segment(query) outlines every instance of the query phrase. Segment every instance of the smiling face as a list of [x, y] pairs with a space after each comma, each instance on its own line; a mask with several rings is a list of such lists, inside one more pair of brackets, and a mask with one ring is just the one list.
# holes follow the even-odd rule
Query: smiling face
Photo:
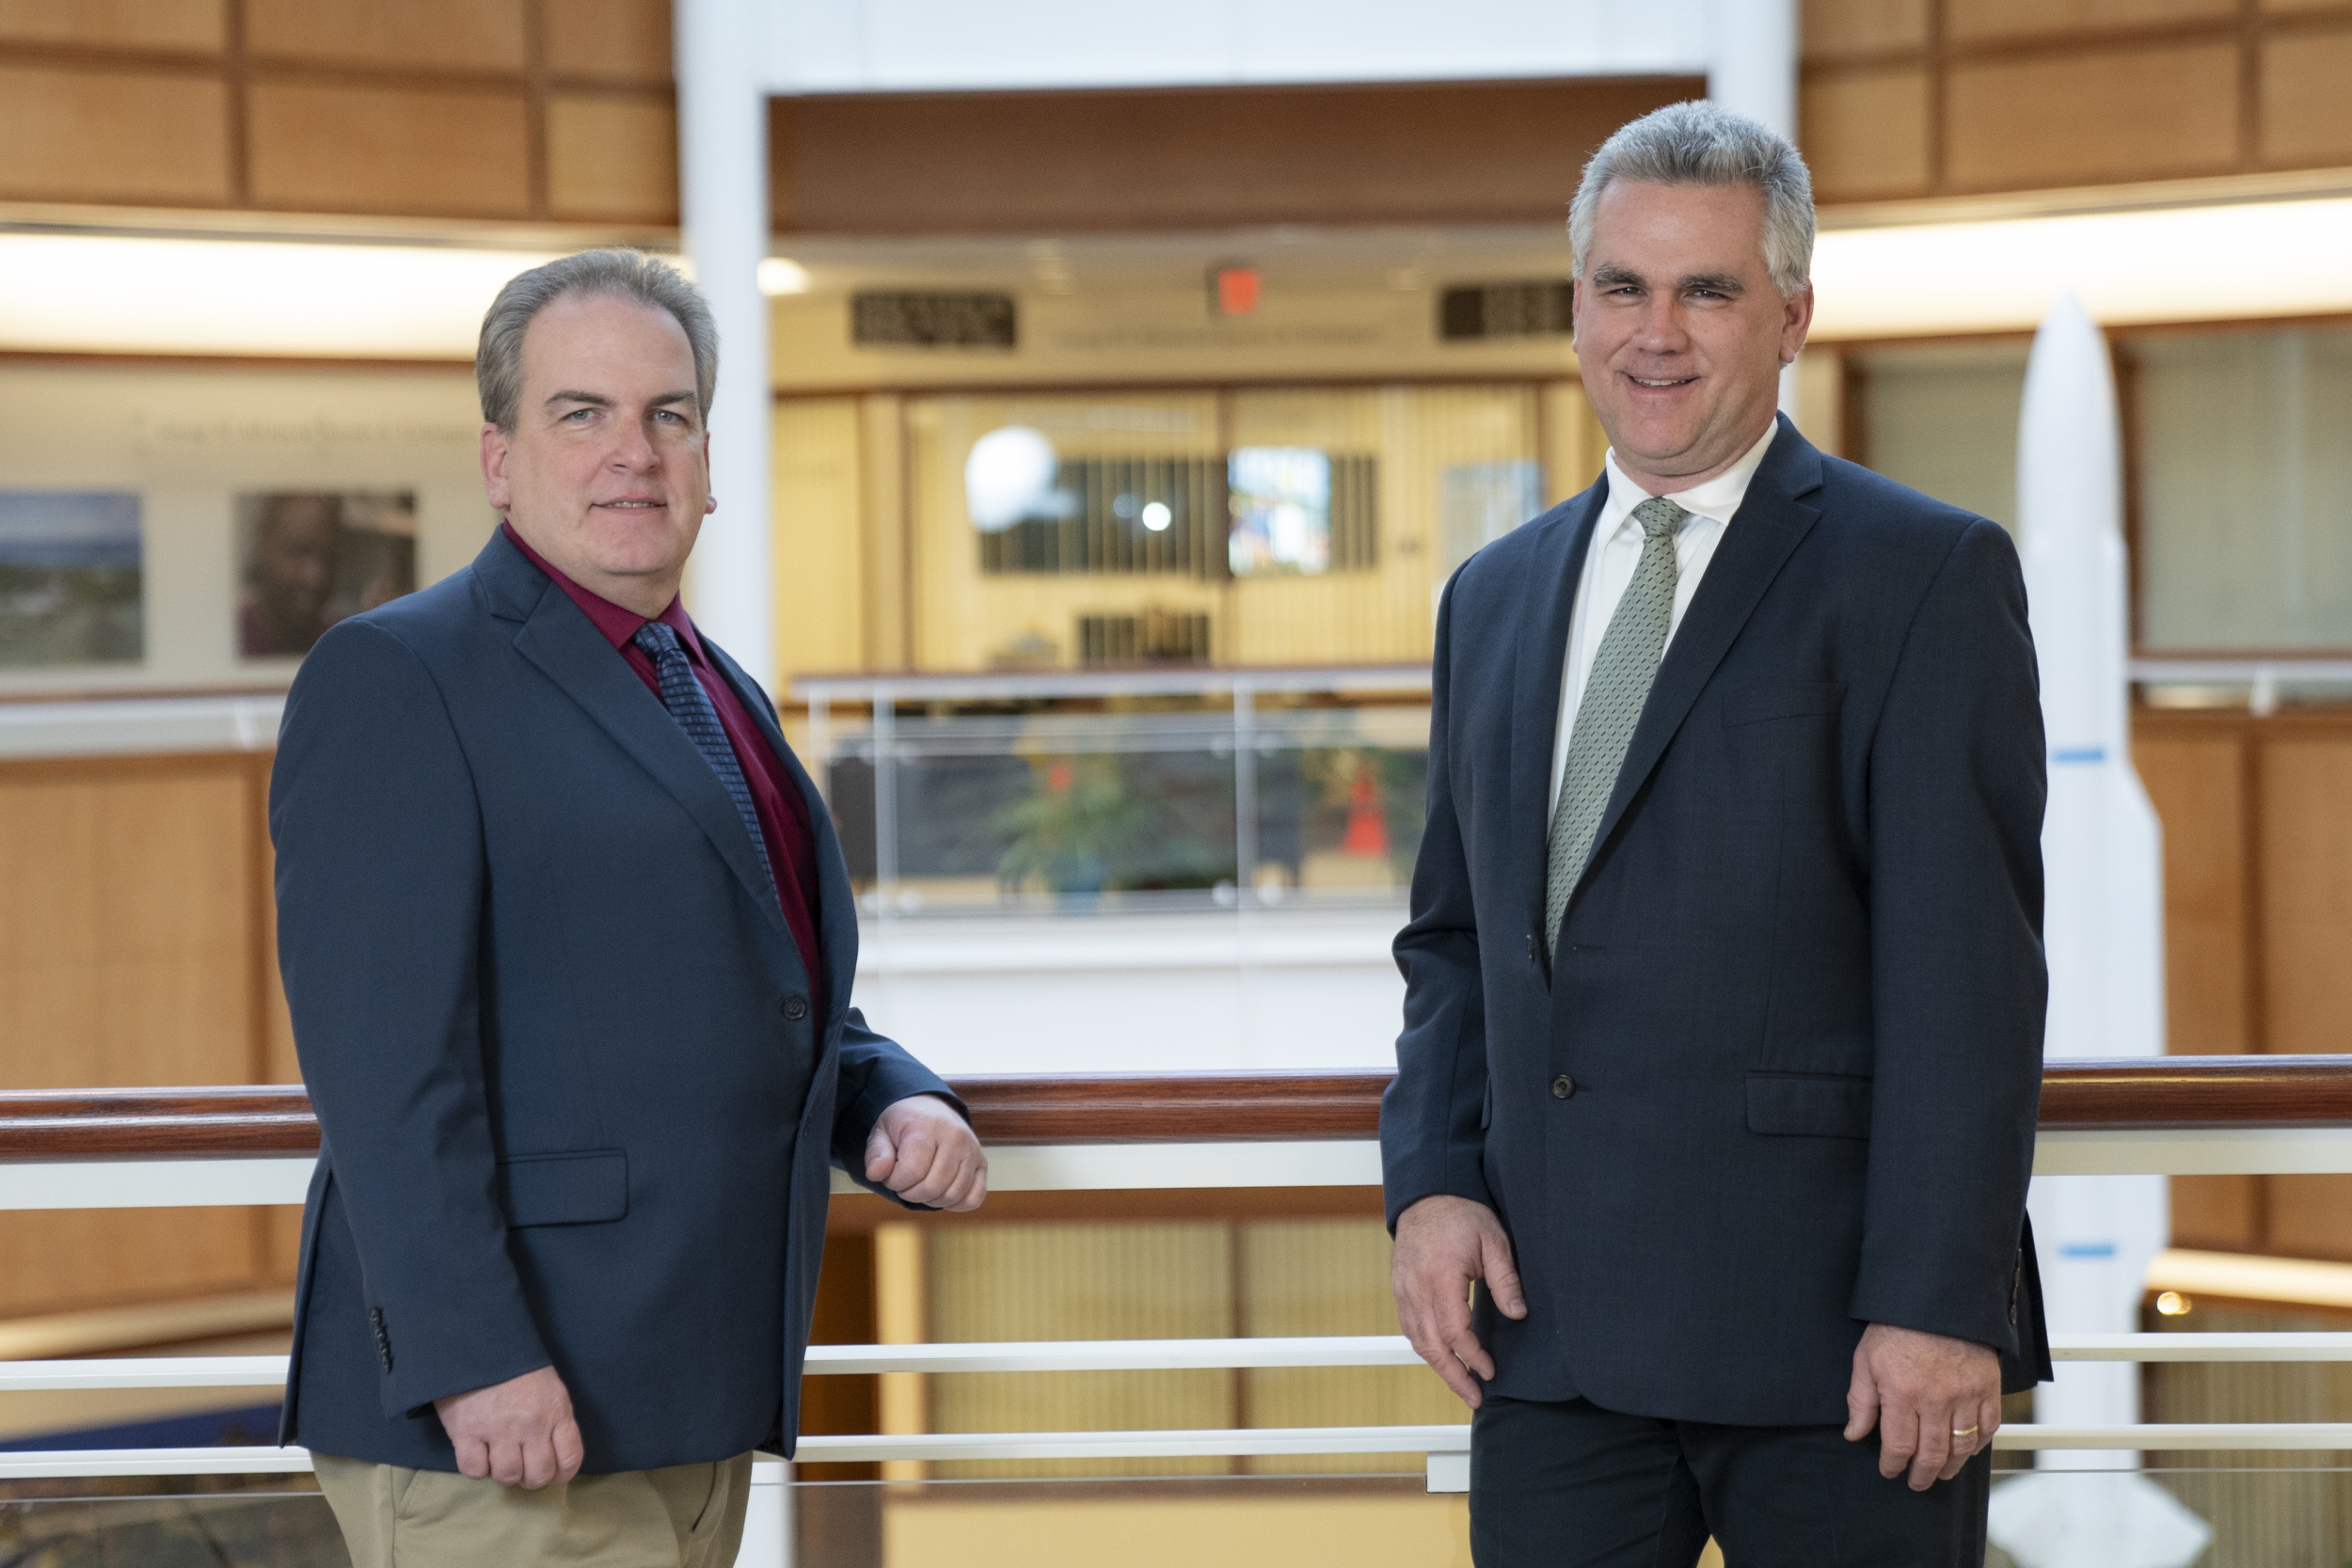
[[716, 508], [708, 488], [707, 434], [698, 407], [692, 353], [684, 330], [667, 311], [607, 294], [570, 294], [552, 302], [532, 319], [522, 340], [521, 388], [512, 432], [485, 423], [481, 432], [483, 467], [489, 501], [537, 552], [580, 586], [649, 618], [659, 615], [675, 596], [703, 517]]
[[1596, 206], [1589, 255], [1578, 258], [1574, 341], [1584, 386], [1622, 470], [1645, 491], [1661, 495], [1684, 491], [1727, 469], [1765, 433], [1776, 409], [1779, 371], [1802, 349], [1813, 309], [1810, 284], [1785, 300], [1772, 284], [1763, 247], [1765, 198], [1754, 185], [1667, 185], [1620, 181], [1607, 186]]

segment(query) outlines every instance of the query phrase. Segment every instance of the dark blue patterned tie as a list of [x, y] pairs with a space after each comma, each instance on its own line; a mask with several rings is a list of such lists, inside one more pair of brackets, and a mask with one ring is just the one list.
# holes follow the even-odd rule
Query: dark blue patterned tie
[[631, 640], [655, 664], [663, 705], [725, 787], [748, 832], [753, 847], [772, 891], [775, 883], [765, 840], [748, 784], [713, 704], [696, 676], [676, 632], [663, 622], [652, 621], [640, 627]]

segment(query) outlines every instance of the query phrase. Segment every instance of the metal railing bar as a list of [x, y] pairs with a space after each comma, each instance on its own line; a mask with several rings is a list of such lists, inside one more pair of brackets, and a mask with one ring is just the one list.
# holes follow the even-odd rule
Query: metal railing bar
[[1994, 1448], [2002, 1450], [2090, 1449], [2123, 1450], [2352, 1450], [2352, 1423], [2156, 1423], [2122, 1426], [2046, 1426], [2029, 1423], [2005, 1426], [1994, 1435]]
[[1426, 691], [1432, 679], [1428, 664], [1279, 668], [1156, 667], [1013, 673], [880, 676], [805, 674], [789, 678], [789, 694], [803, 702], [847, 703], [1003, 700], [1132, 695], [1212, 695], [1228, 693], [1240, 681], [1262, 692]]
[[91, 1477], [143, 1477], [249, 1474], [305, 1474], [313, 1469], [309, 1450], [294, 1448], [221, 1447], [214, 1448], [131, 1449], [35, 1450], [0, 1452], [0, 1480], [63, 1479]]
[[1149, 1431], [804, 1436], [795, 1458], [810, 1463], [852, 1463], [883, 1460], [957, 1460], [1054, 1459], [1467, 1452], [1471, 1432], [1466, 1420], [1462, 1424]]
[[2231, 1333], [2185, 1331], [2150, 1334], [2078, 1334], [2051, 1336], [2053, 1361], [2165, 1363], [2265, 1363], [2352, 1361], [2352, 1333], [2325, 1332]]
[[811, 1345], [805, 1370], [812, 1375], [859, 1374], [882, 1371], [989, 1372], [1152, 1370], [1241, 1370], [1245, 1369], [1420, 1366], [1422, 1360], [1403, 1336], [1368, 1336], [1104, 1341], [933, 1343], [918, 1345]]
[[[886, 1460], [1005, 1460], [1466, 1453], [1471, 1430], [1465, 1424], [1246, 1429], [806, 1436], [795, 1456], [803, 1463], [868, 1463]], [[2007, 1425], [1994, 1438], [1996, 1450], [2248, 1451], [2352, 1451], [2352, 1423], [2160, 1423], [2126, 1426]], [[0, 1453], [0, 1480], [306, 1472], [312, 1465], [304, 1449], [247, 1448], [63, 1450]]]
[[0, 1394], [140, 1388], [246, 1387], [280, 1388], [286, 1381], [289, 1359], [286, 1355], [246, 1355], [242, 1356], [132, 1357], [0, 1362]]
[[[1141, 1132], [1129, 1142], [1071, 1143], [1031, 1132], [1010, 1138], [990, 1137], [993, 1191], [1103, 1191], [1286, 1186], [1378, 1186], [1379, 1147], [1371, 1139], [1323, 1135], [1199, 1141], [1182, 1132], [1178, 1118], [1143, 1109], [1131, 1117]], [[0, 1157], [0, 1211], [300, 1205], [315, 1163], [311, 1157], [226, 1152], [183, 1158], [65, 1154]], [[2037, 1175], [2327, 1174], [2352, 1171], [2352, 1127], [2303, 1126], [2229, 1129], [2043, 1128], [2036, 1146]], [[1007, 1117], [1026, 1123], [1069, 1122], [1079, 1112], [1021, 1110]], [[1185, 1119], [1206, 1126], [1226, 1114], [1221, 1107], [1188, 1112]], [[1279, 1107], [1267, 1119], [1306, 1126], [1305, 1112]], [[861, 1191], [837, 1173], [833, 1191], [843, 1196]], [[1343, 1107], [1316, 1112], [1327, 1123], [1343, 1119]], [[1095, 1117], [1098, 1126], [1127, 1118], [1107, 1112]], [[0, 1114], [0, 1146], [11, 1136]], [[1260, 1114], [1245, 1108], [1236, 1119]]]
[[[1420, 1359], [1401, 1335], [1219, 1338], [927, 1343], [914, 1345], [841, 1344], [810, 1346], [804, 1371], [813, 1376], [910, 1372], [960, 1373], [1419, 1366]], [[2165, 1363], [2285, 1363], [2352, 1361], [2352, 1332], [2236, 1333], [2170, 1333], [2053, 1335], [2052, 1354], [2057, 1361]], [[0, 1393], [162, 1387], [267, 1387], [283, 1386], [288, 1361], [281, 1355], [0, 1361]]]

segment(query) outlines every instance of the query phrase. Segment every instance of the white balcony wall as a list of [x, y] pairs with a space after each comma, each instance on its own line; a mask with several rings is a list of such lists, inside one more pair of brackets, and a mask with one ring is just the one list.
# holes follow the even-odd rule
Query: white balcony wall
[[[764, 8], [766, 72], [773, 93], [815, 93], [1104, 87], [1705, 72], [1715, 27], [1711, 0], [1202, 0], [1110, 5], [1082, 0], [772, 0]], [[1721, 4], [1788, 16], [1793, 0], [1720, 0]]]
[[1339, 911], [1293, 910], [1147, 916], [931, 919], [865, 923], [855, 998], [871, 1024], [905, 1044], [935, 1070], [947, 1074], [1392, 1069], [1405, 988], [1389, 948], [1405, 914], [1400, 907]]

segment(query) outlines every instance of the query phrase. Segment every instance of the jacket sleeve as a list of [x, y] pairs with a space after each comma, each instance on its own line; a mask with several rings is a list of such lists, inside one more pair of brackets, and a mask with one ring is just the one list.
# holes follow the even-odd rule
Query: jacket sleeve
[[1918, 608], [1899, 655], [1869, 752], [1868, 834], [1874, 1078], [1862, 1255], [1851, 1308], [1854, 1318], [1977, 1341], [2009, 1354], [2016, 1350], [2013, 1292], [2038, 1108], [2047, 983], [2041, 938], [2045, 750], [2024, 587], [2014, 546], [1997, 526], [1978, 519], [1959, 537]]
[[869, 1181], [865, 1175], [865, 1147], [880, 1117], [888, 1106], [909, 1097], [929, 1094], [944, 1099], [969, 1123], [970, 1111], [944, 1081], [892, 1040], [869, 1029], [859, 1008], [849, 1008], [839, 1057], [837, 1098], [831, 1149], [832, 1161], [861, 1186], [910, 1208], [924, 1209], [925, 1205], [906, 1204], [885, 1187]]
[[481, 1009], [481, 911], [486, 889], [482, 823], [468, 763], [435, 679], [409, 649], [383, 627], [355, 620], [327, 632], [305, 660], [288, 699], [270, 789], [281, 970], [303, 1073], [323, 1129], [324, 1151], [356, 1244], [373, 1323], [335, 1326], [338, 1335], [374, 1333], [386, 1366], [380, 1392], [389, 1418], [551, 1364], [507, 1248], [487, 1103]]
[[1458, 573], [1441, 598], [1435, 638], [1426, 821], [1411, 883], [1409, 919], [1392, 947], [1406, 986], [1403, 1031], [1397, 1041], [1397, 1075], [1383, 1097], [1380, 1123], [1387, 1222], [1391, 1231], [1404, 1210], [1424, 1197], [1450, 1194], [1493, 1207], [1483, 1171], [1483, 1118], [1487, 1071], [1481, 965], [1470, 879], [1453, 787], [1449, 690], [1450, 632]]

